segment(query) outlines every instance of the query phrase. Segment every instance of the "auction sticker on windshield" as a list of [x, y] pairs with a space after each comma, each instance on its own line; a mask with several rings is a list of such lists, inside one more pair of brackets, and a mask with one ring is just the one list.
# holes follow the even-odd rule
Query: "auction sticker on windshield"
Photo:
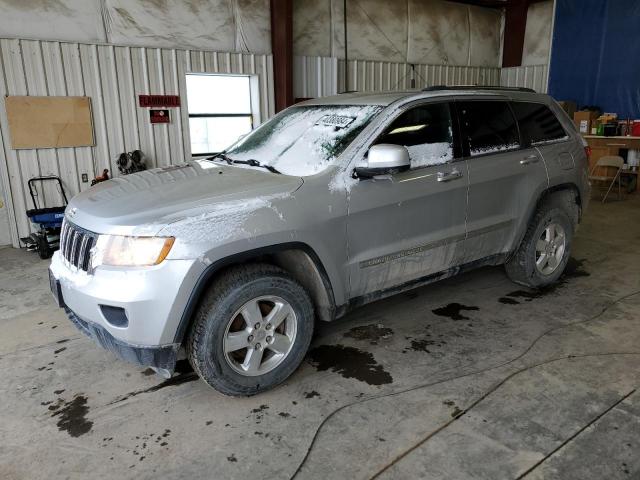
[[333, 114], [323, 115], [317, 122], [316, 125], [321, 125], [332, 126], [340, 128], [344, 128], [346, 127], [355, 120], [355, 117], [342, 116]]

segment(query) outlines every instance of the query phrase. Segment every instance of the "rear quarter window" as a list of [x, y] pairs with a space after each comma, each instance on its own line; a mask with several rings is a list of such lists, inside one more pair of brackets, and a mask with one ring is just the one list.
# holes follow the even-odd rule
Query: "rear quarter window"
[[533, 146], [568, 139], [568, 135], [555, 115], [546, 105], [527, 102], [513, 102], [512, 107], [518, 122], [524, 146]]

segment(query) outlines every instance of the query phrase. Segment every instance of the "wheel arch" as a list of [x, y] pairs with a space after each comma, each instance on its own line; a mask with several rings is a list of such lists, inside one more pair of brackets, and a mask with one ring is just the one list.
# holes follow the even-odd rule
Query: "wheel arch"
[[182, 344], [187, 333], [192, 323], [194, 315], [207, 289], [216, 278], [229, 268], [247, 263], [260, 262], [276, 265], [286, 271], [308, 291], [313, 302], [317, 318], [324, 321], [332, 321], [336, 315], [336, 307], [334, 294], [330, 279], [325, 268], [316, 252], [307, 243], [297, 242], [289, 242], [259, 248], [235, 254], [215, 261], [202, 272], [190, 294], [178, 325], [174, 339], [174, 343]]
[[572, 219], [574, 223], [574, 226], [577, 226], [581, 219], [583, 201], [578, 186], [574, 183], [564, 183], [562, 184], [554, 185], [542, 190], [539, 194], [537, 199], [533, 204], [524, 220], [525, 220], [520, 226], [518, 234], [512, 247], [512, 251], [511, 255], [516, 252], [526, 233], [528, 226], [543, 203], [550, 197], [555, 194], [562, 192], [571, 192], [575, 194], [574, 200], [577, 207]]

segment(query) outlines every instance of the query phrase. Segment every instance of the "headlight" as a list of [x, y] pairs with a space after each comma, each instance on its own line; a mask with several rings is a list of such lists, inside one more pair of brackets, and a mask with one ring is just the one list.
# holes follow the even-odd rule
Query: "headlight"
[[138, 237], [107, 235], [100, 235], [93, 251], [91, 264], [93, 269], [99, 265], [122, 266], [150, 266], [159, 264], [165, 259], [172, 247], [175, 239], [172, 237]]

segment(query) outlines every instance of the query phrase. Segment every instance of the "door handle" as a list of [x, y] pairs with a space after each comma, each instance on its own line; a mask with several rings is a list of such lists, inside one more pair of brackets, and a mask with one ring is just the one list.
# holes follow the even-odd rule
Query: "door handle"
[[454, 169], [450, 172], [437, 172], [437, 181], [440, 182], [445, 182], [459, 178], [463, 176], [462, 172], [456, 169]]
[[520, 160], [520, 164], [523, 165], [525, 165], [533, 163], [537, 163], [540, 159], [536, 154], [527, 156]]

